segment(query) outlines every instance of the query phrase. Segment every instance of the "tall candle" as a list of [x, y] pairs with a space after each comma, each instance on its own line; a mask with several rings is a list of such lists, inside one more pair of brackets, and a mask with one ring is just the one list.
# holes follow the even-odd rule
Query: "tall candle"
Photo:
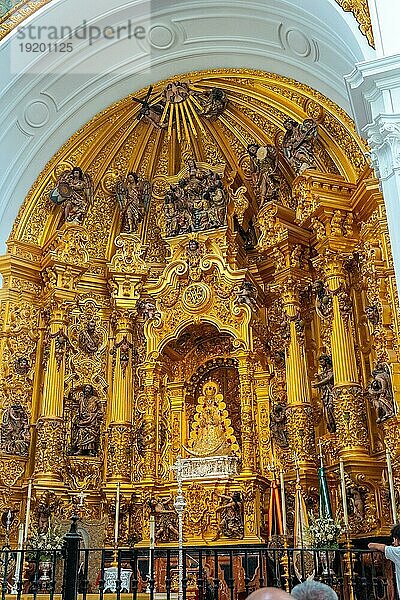
[[13, 584], [9, 593], [13, 595], [18, 595], [18, 586], [21, 574], [22, 552], [23, 545], [24, 539], [24, 524], [20, 523], [19, 527], [18, 540], [18, 548], [19, 552], [17, 553], [16, 562], [15, 573], [13, 579]]
[[397, 520], [397, 512], [396, 508], [395, 495], [393, 477], [391, 459], [390, 453], [388, 449], [386, 449], [386, 458], [388, 474], [389, 488], [390, 497], [391, 505], [393, 520], [393, 524], [396, 524]]
[[343, 511], [344, 524], [346, 528], [347, 530], [349, 525], [348, 517], [347, 500], [345, 480], [345, 476], [343, 460], [340, 458], [339, 464], [340, 466], [340, 475], [341, 491]]
[[151, 515], [150, 518], [150, 549], [154, 549], [155, 545], [155, 515]]
[[25, 524], [24, 531], [23, 540], [26, 544], [28, 538], [29, 524], [31, 506], [32, 490], [32, 481], [30, 478], [28, 486], [27, 502], [26, 507]]
[[120, 502], [120, 482], [117, 483], [116, 496], [116, 507], [115, 518], [114, 539], [114, 547], [118, 547], [119, 525]]
[[280, 477], [281, 495], [282, 515], [283, 535], [286, 536], [287, 534], [287, 527], [286, 506], [285, 487], [284, 478], [284, 474], [282, 468], [280, 471]]

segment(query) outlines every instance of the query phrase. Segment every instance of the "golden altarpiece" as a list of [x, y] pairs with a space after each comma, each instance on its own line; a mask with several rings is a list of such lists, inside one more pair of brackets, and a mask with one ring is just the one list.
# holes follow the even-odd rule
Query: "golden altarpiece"
[[[306, 86], [279, 76], [255, 71], [223, 70], [185, 74], [136, 93], [108, 108], [77, 132], [45, 167], [23, 203], [8, 242], [8, 253], [0, 259], [3, 282], [1, 293], [1, 356], [0, 509], [15, 512], [10, 538], [16, 539], [18, 522], [24, 521], [29, 483], [32, 487], [31, 530], [50, 514], [62, 521], [78, 510], [91, 546], [112, 545], [117, 483], [121, 491], [119, 545], [149, 544], [149, 511], [158, 515], [157, 544], [176, 544], [176, 524], [171, 509], [177, 486], [173, 466], [178, 456], [191, 457], [204, 464], [216, 457], [228, 469], [225, 476], [214, 477], [211, 469], [185, 483], [184, 535], [187, 544], [257, 543], [265, 540], [272, 460], [283, 469], [286, 483], [289, 533], [294, 503], [294, 452], [298, 458], [302, 487], [309, 510], [316, 510], [318, 453], [322, 450], [333, 502], [340, 518], [338, 459], [344, 460], [352, 538], [386, 534], [392, 521], [385, 465], [386, 448], [390, 452], [395, 482], [400, 485], [400, 449], [396, 397], [400, 385], [398, 302], [383, 199], [367, 158], [367, 150], [347, 115], [332, 102]], [[243, 524], [230, 522], [223, 506], [241, 503]]]

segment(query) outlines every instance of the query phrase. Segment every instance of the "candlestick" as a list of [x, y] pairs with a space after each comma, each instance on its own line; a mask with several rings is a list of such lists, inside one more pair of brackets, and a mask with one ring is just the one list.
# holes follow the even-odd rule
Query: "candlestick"
[[319, 449], [320, 467], [323, 468], [323, 459], [322, 446], [322, 442], [320, 438], [318, 442]]
[[347, 498], [345, 480], [345, 474], [343, 460], [340, 458], [339, 464], [340, 468], [340, 475], [341, 491], [343, 511], [344, 524], [346, 528], [346, 530], [348, 530], [349, 524], [348, 517], [347, 502]]
[[150, 518], [150, 548], [151, 550], [155, 548], [155, 515], [151, 515]]
[[10, 591], [12, 595], [18, 595], [18, 585], [20, 577], [21, 571], [22, 555], [22, 551], [24, 539], [24, 530], [25, 532], [24, 524], [21, 523], [19, 526], [18, 543], [18, 548], [19, 552], [17, 553], [16, 562], [15, 573], [13, 579], [13, 584]]
[[392, 513], [393, 519], [393, 524], [396, 524], [397, 520], [397, 512], [396, 508], [395, 495], [393, 477], [391, 459], [389, 449], [386, 449], [386, 458], [388, 474], [389, 489], [391, 506]]
[[286, 538], [287, 534], [287, 527], [286, 506], [285, 486], [284, 479], [284, 473], [282, 468], [280, 471], [280, 477], [281, 495], [282, 517], [283, 534]]
[[26, 510], [25, 520], [24, 535], [23, 540], [25, 544], [26, 543], [28, 538], [29, 524], [31, 506], [32, 490], [32, 479], [29, 480], [28, 489], [27, 499]]
[[120, 500], [120, 482], [117, 483], [116, 496], [116, 508], [115, 519], [114, 540], [114, 547], [118, 547], [119, 524]]

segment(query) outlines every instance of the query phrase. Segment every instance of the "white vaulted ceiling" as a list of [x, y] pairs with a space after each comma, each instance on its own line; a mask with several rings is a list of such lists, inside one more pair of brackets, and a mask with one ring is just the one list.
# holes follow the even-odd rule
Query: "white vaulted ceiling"
[[150, 1], [98, 0], [94, 3], [82, 0], [55, 0], [32, 16], [24, 25], [70, 25], [77, 28], [83, 21], [103, 27], [107, 25], [125, 25], [130, 18], [133, 25], [143, 25], [148, 33], [145, 40], [103, 40], [90, 45], [87, 40], [75, 41], [72, 53], [54, 53], [51, 57], [19, 52], [19, 43], [15, 31], [0, 44], [0, 71], [4, 89], [1, 103], [0, 158], [2, 166], [0, 184], [0, 252], [5, 250], [4, 244], [24, 197], [40, 172], [53, 155], [71, 135], [100, 111], [116, 101], [145, 86], [178, 73], [225, 67], [258, 69], [286, 76], [313, 87], [348, 111], [349, 105], [343, 76], [353, 70], [355, 63], [372, 58], [374, 53], [360, 32], [352, 15], [343, 11], [334, 0], [166, 0]]

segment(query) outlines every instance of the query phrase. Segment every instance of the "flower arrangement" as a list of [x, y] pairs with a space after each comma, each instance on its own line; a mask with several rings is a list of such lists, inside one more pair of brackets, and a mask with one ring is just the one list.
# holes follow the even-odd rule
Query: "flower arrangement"
[[39, 561], [43, 562], [51, 560], [54, 555], [54, 551], [58, 551], [57, 554], [59, 554], [64, 544], [64, 537], [65, 533], [61, 525], [53, 522], [50, 522], [46, 531], [35, 530], [28, 541], [27, 547], [31, 552], [29, 553], [31, 560], [37, 560], [37, 551], [40, 551], [39, 557]]
[[312, 514], [309, 518], [309, 525], [306, 529], [306, 536], [308, 545], [313, 548], [335, 549], [338, 548], [338, 539], [342, 531], [341, 525], [335, 520], [329, 517], [319, 517], [315, 518]]

